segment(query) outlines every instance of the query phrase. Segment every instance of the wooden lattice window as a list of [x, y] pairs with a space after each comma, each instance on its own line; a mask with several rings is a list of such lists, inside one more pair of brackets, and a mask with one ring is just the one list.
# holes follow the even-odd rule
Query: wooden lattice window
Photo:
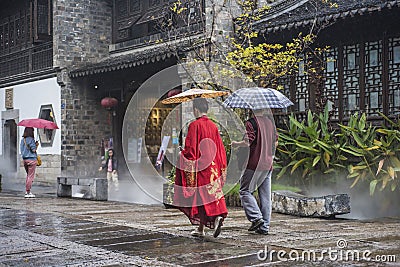
[[344, 46], [343, 49], [344, 60], [343, 61], [343, 112], [345, 117], [352, 115], [355, 111], [359, 110], [360, 98], [360, 90], [359, 92], [360, 85], [359, 81], [360, 73], [360, 47], [357, 43], [357, 45], [352, 45]]
[[325, 84], [324, 88], [323, 95], [329, 102], [328, 103], [335, 106], [330, 109], [332, 113], [332, 119], [339, 119], [339, 109], [338, 111], [339, 103], [339, 98], [338, 75], [339, 77], [338, 70], [338, 48], [331, 48], [325, 55], [325, 64], [324, 68]]
[[[114, 0], [113, 25], [113, 43], [119, 43], [131, 40], [135, 40], [134, 44], [138, 44], [150, 40], [149, 36], [162, 33], [161, 27], [167, 20], [172, 19], [175, 32], [169, 34], [174, 36], [183, 35], [183, 32], [193, 32], [198, 33], [202, 27], [199, 26], [200, 22], [204, 22], [204, 0], [181, 0], [182, 4], [185, 8], [178, 18], [173, 13], [170, 8], [175, 1], [167, 0]], [[187, 29], [182, 30], [183, 27], [187, 27]]]
[[133, 32], [132, 28], [141, 16], [142, 8], [142, 1], [138, 0], [115, 0], [114, 22], [114, 26], [113, 30], [114, 34], [114, 40], [117, 42], [129, 39], [137, 33]]
[[120, 18], [120, 17], [124, 17], [128, 16], [129, 12], [128, 5], [129, 1], [127, 0], [117, 0], [116, 3], [116, 16]]
[[33, 38], [35, 42], [40, 42], [47, 41], [51, 39], [52, 32], [51, 23], [52, 18], [51, 9], [51, 0], [34, 0], [33, 5], [33, 31], [34, 35]]
[[389, 41], [389, 77], [388, 81], [389, 103], [389, 114], [400, 114], [400, 38], [390, 38]]
[[152, 7], [160, 5], [163, 1], [161, 0], [149, 0], [149, 7]]
[[309, 102], [308, 81], [308, 76], [306, 72], [304, 59], [303, 60], [299, 62], [298, 73], [295, 78], [296, 90], [296, 98], [297, 110], [300, 111], [304, 111], [308, 109], [309, 107]]
[[379, 115], [378, 112], [383, 112], [382, 93], [383, 84], [382, 83], [382, 73], [383, 69], [382, 62], [382, 41], [366, 42], [365, 45], [365, 111], [369, 116], [374, 115]]
[[185, 3], [186, 8], [185, 13], [186, 11], [186, 16], [190, 23], [193, 23], [201, 21], [204, 17], [203, 13], [204, 7], [204, 1], [190, 1], [190, 0]]
[[9, 46], [9, 22], [5, 19], [1, 21], [0, 28], [0, 52], [7, 50], [8, 50]]
[[33, 0], [29, 5], [21, 6], [17, 13], [15, 11], [6, 17], [0, 18], [0, 54], [8, 54], [18, 50], [22, 47], [27, 47], [34, 42], [42, 42], [51, 41], [52, 31], [51, 0]]
[[141, 11], [141, 1], [139, 0], [130, 0], [129, 4], [129, 9], [130, 13], [136, 13]]

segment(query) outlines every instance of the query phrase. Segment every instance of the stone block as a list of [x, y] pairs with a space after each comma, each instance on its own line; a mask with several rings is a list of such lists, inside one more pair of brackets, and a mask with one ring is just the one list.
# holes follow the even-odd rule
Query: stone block
[[99, 200], [104, 201], [108, 200], [108, 180], [105, 178], [92, 178], [62, 177], [57, 177], [57, 197], [72, 197], [72, 186], [76, 185], [77, 186], [87, 186], [89, 189], [87, 194], [83, 194], [82, 198], [86, 199], [95, 200]]
[[310, 197], [288, 191], [273, 191], [272, 194], [272, 207], [273, 211], [280, 213], [306, 217], [315, 217], [328, 218], [333, 217], [337, 215], [350, 213], [350, 198], [347, 194], [343, 194], [329, 195], [317, 197]]
[[108, 199], [108, 180], [105, 178], [94, 178], [96, 179], [92, 179], [93, 184], [91, 185], [90, 186], [90, 198], [94, 200], [96, 200], [103, 201], [101, 200], [107, 201]]

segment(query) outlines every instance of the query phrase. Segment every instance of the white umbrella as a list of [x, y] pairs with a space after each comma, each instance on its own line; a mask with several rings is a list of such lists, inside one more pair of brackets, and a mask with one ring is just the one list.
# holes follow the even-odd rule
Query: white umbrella
[[223, 105], [227, 107], [236, 108], [252, 109], [253, 110], [269, 108], [285, 108], [294, 104], [288, 98], [278, 91], [274, 89], [270, 88], [255, 87], [243, 88], [239, 89], [234, 92], [224, 101]]

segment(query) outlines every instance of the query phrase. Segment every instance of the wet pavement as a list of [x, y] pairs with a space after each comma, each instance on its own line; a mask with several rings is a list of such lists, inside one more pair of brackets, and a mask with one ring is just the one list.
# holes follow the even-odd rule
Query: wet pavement
[[94, 201], [71, 198], [56, 198], [55, 189], [50, 187], [34, 187], [37, 199], [23, 199], [23, 192], [12, 188], [4, 188], [0, 195], [0, 266], [265, 266], [269, 265], [280, 266], [385, 266], [400, 266], [400, 218], [386, 218], [370, 220], [330, 219], [303, 218], [273, 213], [270, 234], [266, 236], [257, 235], [247, 231], [249, 224], [241, 208], [229, 208], [229, 215], [224, 224], [221, 235], [217, 238], [212, 238], [212, 230], [208, 230], [206, 238], [195, 238], [190, 236], [190, 231], [194, 229], [183, 214], [173, 209], [166, 209], [160, 204], [147, 205], [110, 201]]

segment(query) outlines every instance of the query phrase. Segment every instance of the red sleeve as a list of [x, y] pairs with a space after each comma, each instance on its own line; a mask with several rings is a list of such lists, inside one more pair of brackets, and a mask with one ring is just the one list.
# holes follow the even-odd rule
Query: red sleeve
[[221, 168], [226, 168], [227, 166], [226, 152], [225, 149], [223, 142], [221, 138], [218, 129], [216, 135], [217, 135], [216, 139], [219, 140], [217, 149], [218, 149], [220, 155], [221, 161]]
[[185, 141], [185, 147], [182, 151], [179, 159], [179, 163], [177, 166], [177, 171], [176, 179], [180, 180], [175, 182], [175, 183], [184, 187], [182, 192], [185, 197], [190, 196], [194, 193], [190, 188], [197, 186], [196, 169], [196, 162], [198, 153], [197, 134], [197, 126], [192, 123], [189, 126], [187, 134]]
[[192, 160], [196, 160], [198, 157], [197, 149], [198, 144], [197, 135], [197, 128], [192, 122], [189, 126], [186, 139], [185, 140], [185, 146], [183, 152], [182, 150], [182, 155], [186, 158], [184, 159]]

